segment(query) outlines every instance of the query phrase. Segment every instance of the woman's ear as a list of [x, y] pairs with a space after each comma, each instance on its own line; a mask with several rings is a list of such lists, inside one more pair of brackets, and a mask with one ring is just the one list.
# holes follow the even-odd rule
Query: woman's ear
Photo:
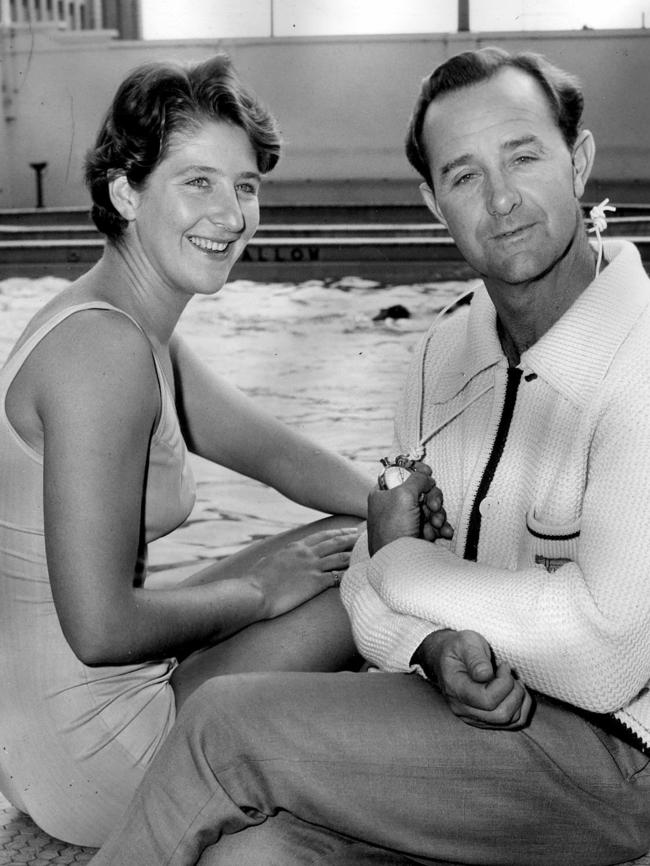
[[580, 132], [571, 152], [572, 154], [573, 186], [575, 197], [579, 200], [584, 193], [587, 181], [590, 175], [594, 160], [595, 154], [595, 144], [593, 136], [587, 129]]
[[109, 180], [109, 192], [112, 204], [124, 219], [130, 221], [134, 221], [138, 200], [138, 193], [133, 189], [124, 173], [116, 174], [116, 175]]
[[447, 223], [440, 211], [434, 192], [426, 182], [421, 183], [419, 188], [424, 202], [427, 207], [440, 223], [446, 228], [448, 228]]

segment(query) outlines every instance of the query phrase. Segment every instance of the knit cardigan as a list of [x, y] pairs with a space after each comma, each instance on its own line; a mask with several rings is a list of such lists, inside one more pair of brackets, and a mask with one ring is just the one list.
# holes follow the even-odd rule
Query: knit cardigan
[[359, 649], [367, 659], [385, 671], [422, 671], [409, 661], [425, 636], [440, 628], [473, 629], [488, 639], [498, 660], [506, 660], [532, 689], [593, 713], [614, 715], [646, 747], [650, 746], [650, 436], [650, 282], [633, 244], [612, 240], [604, 246], [608, 265], [549, 331], [521, 356], [519, 368], [509, 368], [497, 335], [495, 309], [484, 287], [479, 285], [469, 306], [435, 321], [414, 359], [396, 418], [395, 453], [407, 453], [425, 439], [425, 458], [443, 492], [448, 519], [456, 531], [451, 542], [404, 538], [391, 542], [369, 559], [364, 539], [358, 543], [341, 589]]

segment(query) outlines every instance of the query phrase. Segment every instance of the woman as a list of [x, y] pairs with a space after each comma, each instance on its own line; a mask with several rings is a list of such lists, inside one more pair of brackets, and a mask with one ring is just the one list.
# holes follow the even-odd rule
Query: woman
[[[3, 685], [0, 701], [0, 790], [49, 833], [72, 843], [98, 846], [125, 807], [148, 764], [173, 725], [177, 708], [200, 683], [217, 674], [250, 670], [337, 670], [355, 663], [354, 647], [336, 589], [366, 507], [367, 481], [348, 465], [277, 422], [204, 367], [174, 330], [180, 316], [192, 296], [218, 292], [259, 222], [259, 181], [279, 160], [279, 137], [273, 119], [239, 83], [226, 57], [217, 57], [189, 69], [159, 63], [135, 70], [119, 88], [86, 164], [95, 223], [108, 239], [99, 264], [53, 299], [27, 326], [1, 373], [0, 452], [0, 596]], [[146, 543], [174, 530], [190, 514], [195, 493], [185, 449], [265, 483], [303, 505], [348, 517], [287, 533], [203, 570], [179, 586], [155, 590], [146, 587]]]

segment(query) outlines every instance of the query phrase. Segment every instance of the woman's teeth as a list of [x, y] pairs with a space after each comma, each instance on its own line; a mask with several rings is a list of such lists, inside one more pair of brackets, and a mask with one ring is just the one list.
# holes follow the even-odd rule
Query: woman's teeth
[[218, 242], [207, 238], [193, 237], [189, 237], [190, 242], [201, 249], [213, 252], [222, 252], [226, 250], [229, 244], [226, 242]]

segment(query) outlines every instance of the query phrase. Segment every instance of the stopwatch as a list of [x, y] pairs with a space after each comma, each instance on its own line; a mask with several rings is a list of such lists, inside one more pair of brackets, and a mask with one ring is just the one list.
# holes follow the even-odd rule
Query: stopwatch
[[381, 458], [380, 462], [384, 468], [378, 478], [378, 484], [380, 489], [385, 490], [391, 489], [403, 483], [415, 470], [415, 461], [404, 455], [399, 455], [393, 460], [387, 457]]

